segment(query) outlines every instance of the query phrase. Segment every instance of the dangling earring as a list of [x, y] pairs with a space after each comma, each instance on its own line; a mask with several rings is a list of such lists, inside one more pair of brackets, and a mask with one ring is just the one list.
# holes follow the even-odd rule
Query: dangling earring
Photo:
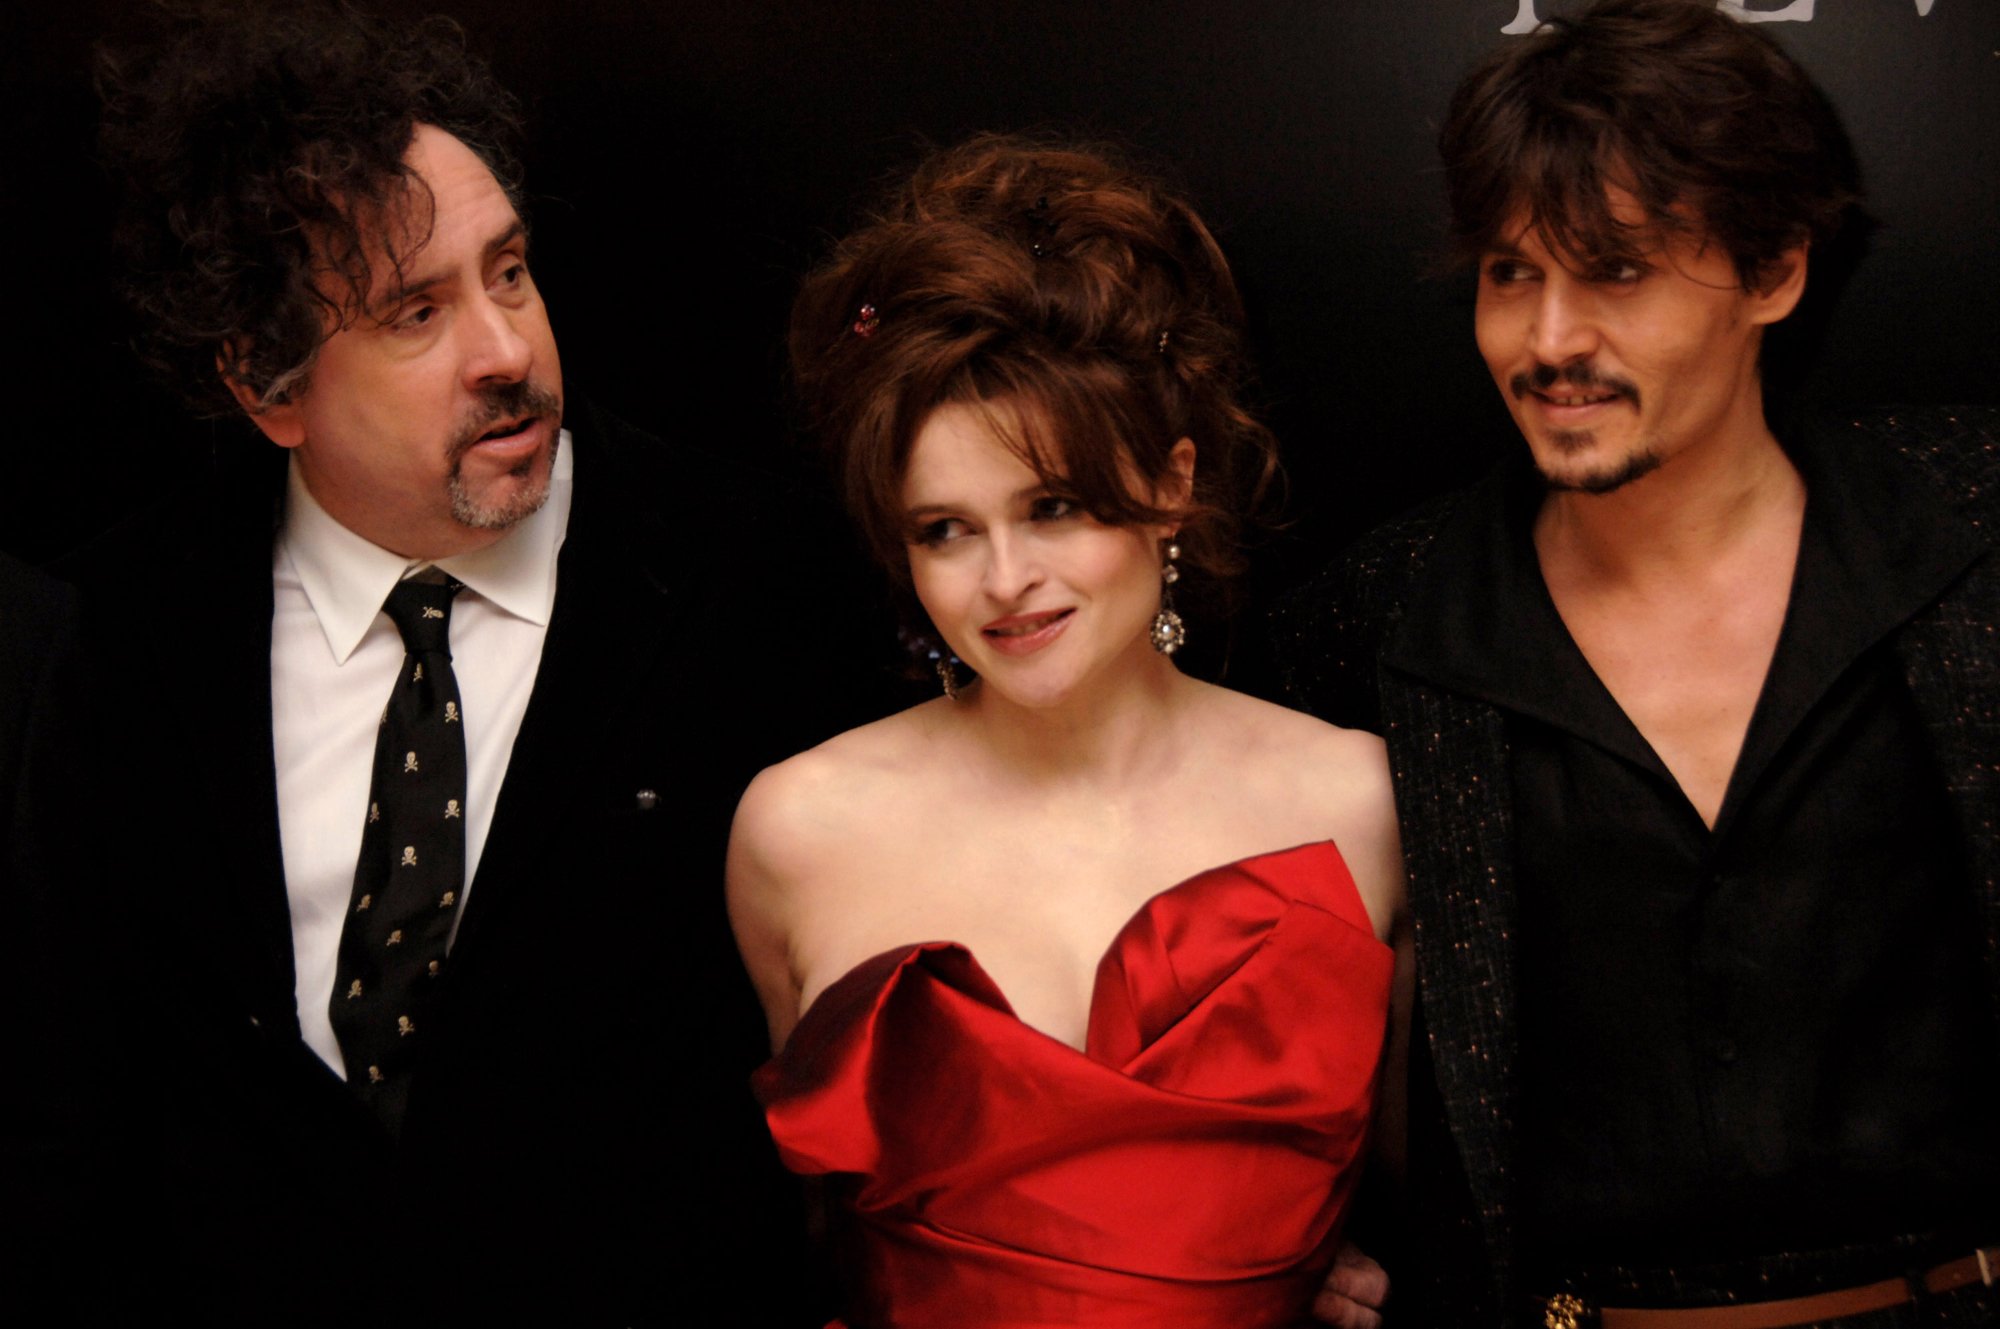
[[1151, 626], [1150, 641], [1155, 650], [1164, 655], [1171, 656], [1186, 642], [1186, 631], [1183, 621], [1175, 610], [1172, 587], [1181, 577], [1174, 561], [1181, 557], [1182, 551], [1177, 543], [1169, 541], [1164, 550], [1165, 559], [1161, 574], [1162, 586], [1160, 609]]
[[911, 672], [908, 677], [919, 677], [922, 663], [928, 663], [940, 680], [945, 697], [957, 701], [970, 681], [976, 681], [976, 674], [962, 684], [958, 671], [963, 663], [932, 629], [919, 630], [904, 626], [898, 628], [898, 641], [907, 656]]
[[951, 700], [956, 701], [960, 698], [961, 690], [956, 671], [960, 663], [955, 654], [939, 647], [932, 647], [928, 653], [941, 683], [944, 695]]

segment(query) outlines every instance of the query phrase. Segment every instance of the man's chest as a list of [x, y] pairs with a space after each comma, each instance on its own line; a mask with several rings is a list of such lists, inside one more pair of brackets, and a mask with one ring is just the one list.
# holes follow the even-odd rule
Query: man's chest
[[1655, 597], [1566, 595], [1550, 588], [1556, 608], [1578, 652], [1614, 703], [1672, 776], [1705, 824], [1715, 824], [1779, 646], [1791, 582], [1790, 561], [1767, 572], [1679, 594]]

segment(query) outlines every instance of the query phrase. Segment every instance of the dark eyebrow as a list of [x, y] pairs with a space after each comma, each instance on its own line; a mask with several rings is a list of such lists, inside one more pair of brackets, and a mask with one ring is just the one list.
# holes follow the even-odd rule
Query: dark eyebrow
[[[376, 307], [385, 317], [413, 297], [448, 280], [451, 273], [447, 271], [419, 272], [416, 277], [407, 278], [376, 303]], [[511, 225], [488, 241], [482, 249], [481, 266], [486, 266], [499, 254], [518, 242], [524, 242], [527, 236], [527, 227], [518, 217]]]
[[[958, 505], [947, 503], [927, 503], [917, 505], [905, 510], [903, 516], [905, 521], [914, 523], [926, 520], [932, 516], [953, 516], [959, 511]], [[1022, 487], [1009, 496], [1009, 502], [1018, 504], [1055, 493], [1048, 484], [1038, 480], [1033, 483]]]

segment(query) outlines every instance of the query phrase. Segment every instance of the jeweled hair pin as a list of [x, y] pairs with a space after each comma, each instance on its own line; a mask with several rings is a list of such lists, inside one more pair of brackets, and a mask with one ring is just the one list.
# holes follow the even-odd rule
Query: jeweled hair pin
[[872, 336], [879, 327], [880, 321], [877, 309], [872, 303], [863, 303], [858, 310], [858, 315], [852, 326], [852, 330], [856, 336], [864, 338]]
[[1038, 197], [1033, 207], [1028, 210], [1028, 220], [1033, 238], [1029, 247], [1031, 255], [1037, 259], [1048, 257], [1053, 251], [1053, 238], [1059, 225], [1051, 215], [1047, 196]]

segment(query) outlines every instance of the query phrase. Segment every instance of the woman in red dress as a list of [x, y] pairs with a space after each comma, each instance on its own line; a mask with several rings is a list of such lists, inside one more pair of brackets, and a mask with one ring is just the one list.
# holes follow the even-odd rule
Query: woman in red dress
[[987, 137], [934, 157], [808, 281], [793, 315], [792, 360], [805, 400], [836, 459], [851, 509], [908, 605], [945, 695], [850, 732], [762, 773], [739, 806], [729, 859], [731, 916], [779, 1051], [755, 1082], [786, 1164], [827, 1179], [854, 1328], [1077, 1325], [1233, 1329], [1303, 1323], [1328, 1268], [1376, 1112], [1404, 917], [1399, 849], [1382, 743], [1184, 675], [1173, 654], [1238, 563], [1236, 530], [1276, 467], [1270, 435], [1241, 408], [1240, 298], [1216, 242], [1186, 203], [1099, 153]]

